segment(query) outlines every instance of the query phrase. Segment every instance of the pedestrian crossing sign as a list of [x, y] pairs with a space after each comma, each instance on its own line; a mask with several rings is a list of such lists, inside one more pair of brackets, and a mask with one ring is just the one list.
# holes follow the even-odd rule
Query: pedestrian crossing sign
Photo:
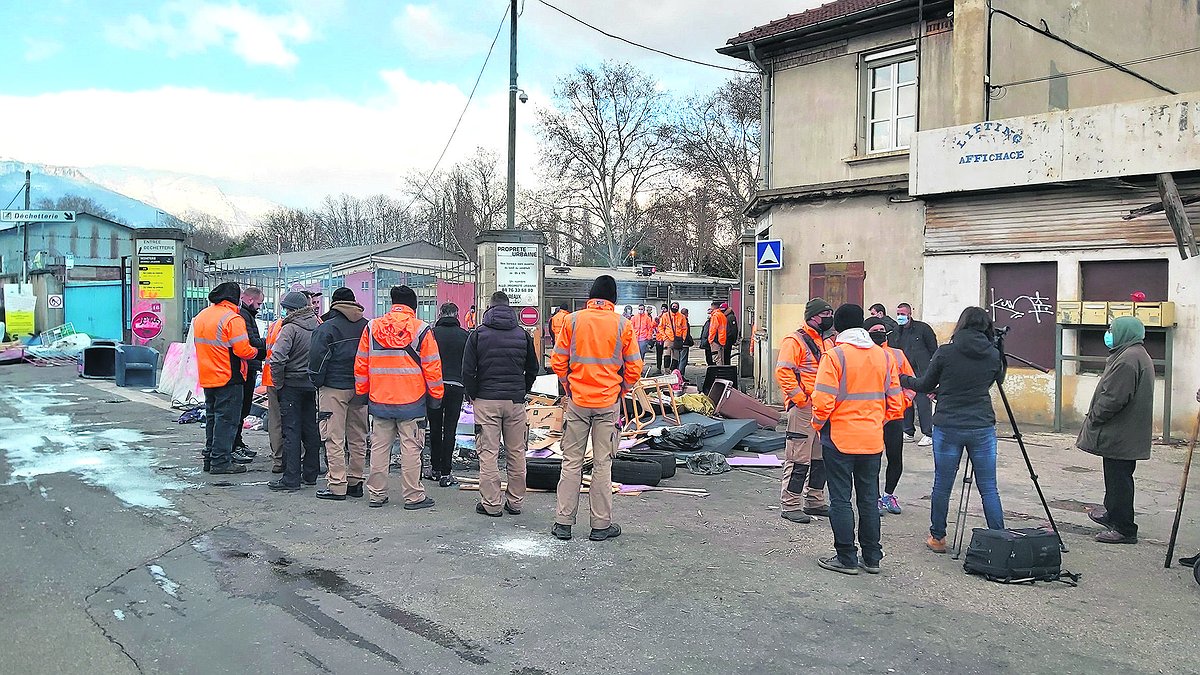
[[756, 243], [756, 270], [776, 270], [782, 268], [782, 241], [777, 240], [758, 240]]

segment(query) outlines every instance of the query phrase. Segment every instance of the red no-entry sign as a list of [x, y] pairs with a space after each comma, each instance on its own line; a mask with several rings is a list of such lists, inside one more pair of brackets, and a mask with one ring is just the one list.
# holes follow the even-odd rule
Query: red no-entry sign
[[522, 307], [519, 313], [519, 317], [522, 324], [526, 326], [534, 326], [538, 324], [540, 315], [538, 309], [535, 307]]

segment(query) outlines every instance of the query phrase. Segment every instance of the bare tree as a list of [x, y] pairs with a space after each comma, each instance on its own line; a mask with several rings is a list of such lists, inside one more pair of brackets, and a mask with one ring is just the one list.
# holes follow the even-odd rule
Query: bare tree
[[123, 224], [128, 224], [125, 220], [118, 217], [108, 209], [92, 198], [75, 194], [65, 194], [53, 200], [45, 197], [35, 200], [32, 205], [34, 209], [47, 210], [57, 210], [83, 212]]
[[648, 214], [665, 184], [665, 175], [671, 168], [667, 160], [672, 147], [673, 129], [667, 122], [667, 100], [651, 77], [628, 64], [606, 62], [597, 70], [582, 66], [558, 82], [555, 90], [556, 108], [538, 111], [537, 128], [548, 181], [561, 187], [562, 206], [578, 209], [592, 216], [603, 246], [598, 252], [601, 264], [620, 266], [644, 237]]

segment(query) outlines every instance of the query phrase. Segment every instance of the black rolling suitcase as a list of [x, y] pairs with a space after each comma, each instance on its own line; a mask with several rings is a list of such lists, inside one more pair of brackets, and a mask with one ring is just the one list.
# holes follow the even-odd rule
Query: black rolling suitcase
[[975, 528], [965, 556], [964, 569], [967, 573], [980, 575], [992, 581], [1004, 583], [1024, 583], [1038, 581], [1063, 581], [1074, 585], [1078, 579], [1077, 575], [1062, 570], [1059, 540], [1055, 533], [1039, 528], [1031, 528], [996, 530]]

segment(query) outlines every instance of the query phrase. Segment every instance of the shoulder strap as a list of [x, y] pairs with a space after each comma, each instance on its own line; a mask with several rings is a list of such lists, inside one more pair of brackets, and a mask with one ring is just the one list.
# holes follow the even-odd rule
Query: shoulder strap
[[795, 331], [801, 338], [804, 341], [810, 352], [813, 356], [814, 360], [819, 361], [823, 354], [815, 342], [807, 332], [803, 330]]
[[417, 348], [414, 348], [413, 343], [410, 344], [403, 347], [405, 351], [414, 361], [419, 367], [421, 363], [421, 357], [418, 350], [428, 332], [431, 330], [427, 323], [419, 333], [415, 341]]

